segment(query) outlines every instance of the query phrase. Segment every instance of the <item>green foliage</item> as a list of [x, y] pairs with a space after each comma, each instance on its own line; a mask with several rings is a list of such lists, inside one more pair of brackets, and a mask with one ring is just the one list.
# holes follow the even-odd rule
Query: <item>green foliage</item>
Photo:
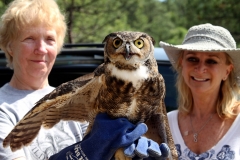
[[[155, 46], [159, 46], [159, 41], [163, 41], [175, 44], [181, 43], [187, 31], [191, 26], [205, 23], [209, 23], [222, 26], [226, 28], [231, 32], [240, 48], [240, 0], [161, 0], [56, 0], [66, 17], [68, 25], [68, 33], [66, 39], [66, 43], [101, 43], [107, 34], [112, 32], [126, 30], [147, 32], [157, 41]], [[0, 13], [2, 14], [6, 7], [6, 5], [12, 0], [0, 0]]]
[[10, 0], [1, 0], [0, 3], [0, 15], [2, 15], [7, 7], [7, 5], [12, 1]]
[[[69, 32], [68, 37], [66, 41], [69, 43], [94, 42], [101, 42], [107, 34], [112, 32], [125, 30], [138, 31], [145, 32], [149, 34], [154, 38], [156, 42], [156, 46], [159, 46], [158, 43], [161, 40], [167, 41], [173, 38], [178, 42], [183, 38], [185, 32], [182, 33], [182, 29], [179, 30], [177, 29], [182, 27], [176, 27], [173, 22], [168, 19], [171, 19], [171, 14], [168, 13], [165, 4], [157, 0], [147, 0], [149, 1], [141, 0], [120, 0], [116, 1], [112, 0], [83, 0], [79, 1], [75, 0], [61, 0], [57, 1], [61, 8], [65, 11], [68, 22], [68, 26], [71, 32]], [[169, 30], [173, 28], [173, 31]]]
[[178, 26], [181, 26], [188, 29], [189, 28], [194, 25], [196, 25], [206, 23], [210, 23], [214, 25], [218, 25], [228, 29], [230, 31], [237, 43], [237, 46], [240, 47], [240, 22], [239, 24], [240, 18], [240, 1], [238, 0], [200, 0], [202, 1], [196, 0], [167, 0], [167, 4], [171, 6], [175, 6], [173, 10], [169, 10], [180, 16], [179, 17]]

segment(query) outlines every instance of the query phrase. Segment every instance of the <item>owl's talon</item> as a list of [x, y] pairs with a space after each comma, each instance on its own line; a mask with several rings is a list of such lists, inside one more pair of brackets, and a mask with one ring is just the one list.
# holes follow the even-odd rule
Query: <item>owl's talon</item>
[[117, 150], [115, 154], [115, 160], [132, 160], [132, 158], [127, 157], [124, 155], [123, 148], [121, 148]]

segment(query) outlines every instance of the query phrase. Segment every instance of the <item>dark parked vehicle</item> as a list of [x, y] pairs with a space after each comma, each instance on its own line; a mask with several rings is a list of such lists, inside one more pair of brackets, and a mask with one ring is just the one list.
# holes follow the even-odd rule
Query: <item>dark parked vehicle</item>
[[[92, 72], [99, 65], [103, 62], [103, 44], [65, 44], [61, 52], [57, 57], [56, 61], [51, 72], [49, 76], [49, 81], [50, 85], [56, 87], [63, 83], [71, 80], [88, 73]], [[176, 100], [175, 77], [174, 73], [171, 68], [171, 65], [163, 49], [161, 48], [155, 48], [155, 52], [154, 54], [158, 64], [159, 71], [165, 79], [166, 91], [165, 104], [166, 102], [167, 111], [169, 111], [177, 108]], [[1, 50], [0, 53], [0, 87], [4, 85], [5, 83], [9, 82], [12, 75], [13, 71], [6, 67], [6, 59], [4, 54]]]

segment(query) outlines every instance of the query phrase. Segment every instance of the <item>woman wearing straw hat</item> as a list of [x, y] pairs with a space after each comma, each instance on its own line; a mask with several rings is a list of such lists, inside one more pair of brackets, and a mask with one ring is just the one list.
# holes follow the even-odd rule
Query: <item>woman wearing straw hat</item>
[[174, 111], [168, 113], [169, 122], [174, 141], [178, 151], [179, 159], [187, 159], [232, 160], [240, 160], [240, 124], [239, 103], [237, 97], [239, 89], [240, 63], [240, 49], [237, 49], [235, 41], [227, 29], [209, 24], [201, 24], [190, 28], [181, 45], [172, 45], [161, 41], [160, 44], [164, 49], [168, 56], [173, 67], [177, 73], [177, 80], [176, 85], [178, 92], [178, 110]]

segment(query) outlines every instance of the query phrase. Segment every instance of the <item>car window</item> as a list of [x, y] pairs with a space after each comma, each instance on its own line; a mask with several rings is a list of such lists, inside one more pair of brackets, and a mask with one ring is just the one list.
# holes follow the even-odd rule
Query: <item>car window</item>
[[177, 94], [175, 86], [175, 74], [172, 69], [170, 64], [168, 65], [164, 65], [160, 63], [158, 63], [158, 68], [160, 75], [161, 73], [163, 77], [165, 82], [166, 89], [165, 104], [168, 112], [177, 108]]

